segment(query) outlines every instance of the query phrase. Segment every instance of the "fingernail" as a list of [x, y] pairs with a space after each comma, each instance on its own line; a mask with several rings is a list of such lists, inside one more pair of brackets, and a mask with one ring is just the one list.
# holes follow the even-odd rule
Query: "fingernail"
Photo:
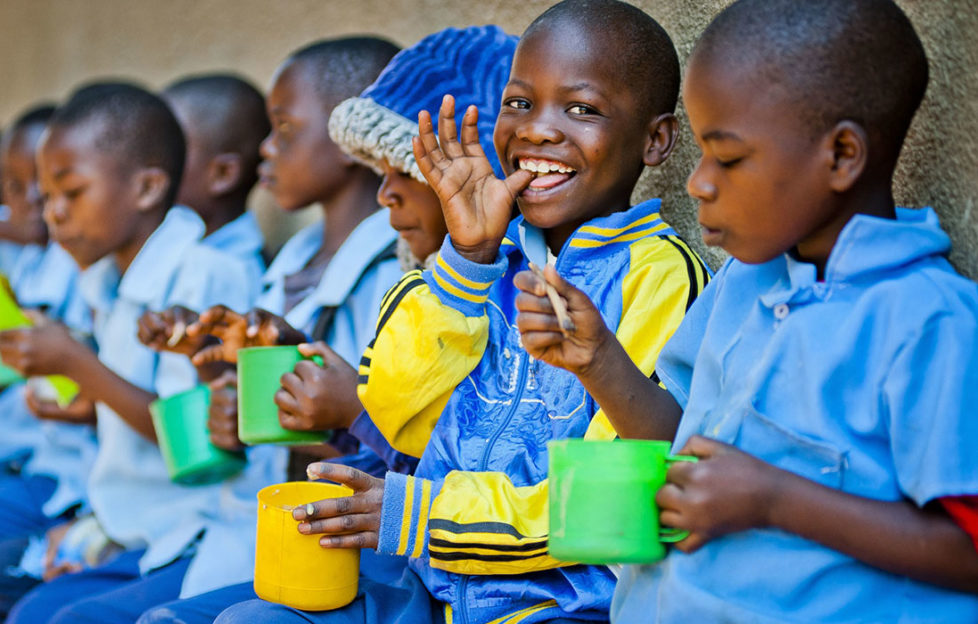
[[300, 533], [307, 534], [309, 533], [311, 529], [311, 525], [307, 523], [303, 522], [298, 524], [298, 530]]
[[315, 511], [314, 505], [310, 503], [305, 506], [305, 513], [310, 517], [314, 515]]

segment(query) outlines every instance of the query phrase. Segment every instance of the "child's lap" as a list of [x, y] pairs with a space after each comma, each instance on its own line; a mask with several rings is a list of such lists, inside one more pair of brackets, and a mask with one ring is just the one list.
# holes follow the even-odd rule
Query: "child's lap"
[[7, 624], [33, 624], [40, 621], [55, 624], [60, 621], [96, 621], [102, 624], [130, 623], [135, 621], [141, 613], [158, 604], [178, 597], [183, 577], [190, 562], [190, 558], [183, 558], [143, 576], [139, 571], [138, 562], [145, 551], [126, 551], [100, 567], [59, 577], [34, 589], [15, 605], [7, 620]]
[[4, 539], [42, 533], [55, 524], [58, 520], [49, 518], [42, 512], [43, 505], [53, 494], [58, 484], [55, 480], [45, 476], [3, 475], [0, 479], [0, 532]]

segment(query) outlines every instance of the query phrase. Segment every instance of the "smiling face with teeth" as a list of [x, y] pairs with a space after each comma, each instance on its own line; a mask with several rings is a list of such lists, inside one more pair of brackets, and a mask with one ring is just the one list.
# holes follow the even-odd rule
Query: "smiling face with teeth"
[[570, 21], [558, 21], [525, 35], [518, 46], [494, 134], [495, 145], [507, 175], [520, 168], [537, 174], [518, 198], [518, 206], [528, 222], [545, 230], [549, 247], [557, 253], [575, 229], [587, 220], [629, 208], [631, 192], [644, 167], [665, 159], [648, 155], [656, 133], [651, 132], [656, 117], [630, 87], [626, 72], [616, 64], [613, 36], [592, 31]]

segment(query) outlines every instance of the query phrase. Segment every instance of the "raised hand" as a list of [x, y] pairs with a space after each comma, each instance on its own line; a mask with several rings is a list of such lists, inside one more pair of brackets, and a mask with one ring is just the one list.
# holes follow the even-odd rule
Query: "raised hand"
[[318, 431], [349, 427], [363, 409], [356, 392], [357, 372], [322, 341], [311, 344], [299, 344], [299, 352], [306, 357], [320, 356], [322, 365], [310, 360], [300, 361], [293, 371], [281, 376], [281, 387], [273, 397], [279, 409], [279, 421], [285, 429], [297, 431]]
[[438, 135], [436, 139], [430, 115], [426, 110], [419, 113], [419, 137], [413, 138], [413, 151], [420, 170], [440, 200], [447, 227], [455, 249], [463, 256], [473, 261], [488, 264], [494, 261], [509, 222], [512, 208], [518, 194], [528, 186], [535, 175], [528, 171], [518, 170], [503, 180], [497, 178], [480, 145], [477, 124], [478, 112], [475, 106], [469, 106], [463, 117], [460, 138], [457, 133], [454, 98], [447, 94], [443, 99], [439, 114]]
[[350, 497], [327, 499], [293, 509], [293, 518], [299, 521], [298, 530], [304, 534], [327, 534], [319, 540], [321, 546], [327, 548], [377, 548], [385, 481], [346, 465], [319, 462], [308, 465], [307, 474], [310, 480], [328, 480], [345, 485], [354, 491]]
[[[607, 341], [615, 339], [597, 309], [585, 294], [561, 278], [553, 266], [547, 265], [543, 272], [546, 283], [535, 272], [523, 271], [514, 276], [514, 284], [522, 291], [515, 300], [518, 311], [517, 326], [521, 333], [523, 346], [532, 357], [550, 364], [570, 371], [580, 376], [586, 374], [594, 364], [598, 353]], [[562, 302], [566, 302], [566, 312], [574, 327], [568, 331], [566, 324], [562, 326], [546, 287], [549, 282]]]
[[137, 338], [146, 346], [157, 351], [166, 351], [180, 354], [191, 357], [207, 344], [208, 338], [207, 334], [188, 335], [187, 328], [198, 320], [198, 313], [182, 306], [173, 306], [165, 310], [157, 312], [147, 311], [141, 316], [138, 322]]

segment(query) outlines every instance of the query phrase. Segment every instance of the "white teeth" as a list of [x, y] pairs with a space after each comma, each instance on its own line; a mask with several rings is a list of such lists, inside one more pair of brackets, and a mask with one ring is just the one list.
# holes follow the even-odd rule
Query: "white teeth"
[[552, 172], [567, 173], [574, 173], [574, 169], [563, 164], [554, 161], [533, 159], [519, 159], [519, 166], [520, 169], [540, 174], [547, 174]]

